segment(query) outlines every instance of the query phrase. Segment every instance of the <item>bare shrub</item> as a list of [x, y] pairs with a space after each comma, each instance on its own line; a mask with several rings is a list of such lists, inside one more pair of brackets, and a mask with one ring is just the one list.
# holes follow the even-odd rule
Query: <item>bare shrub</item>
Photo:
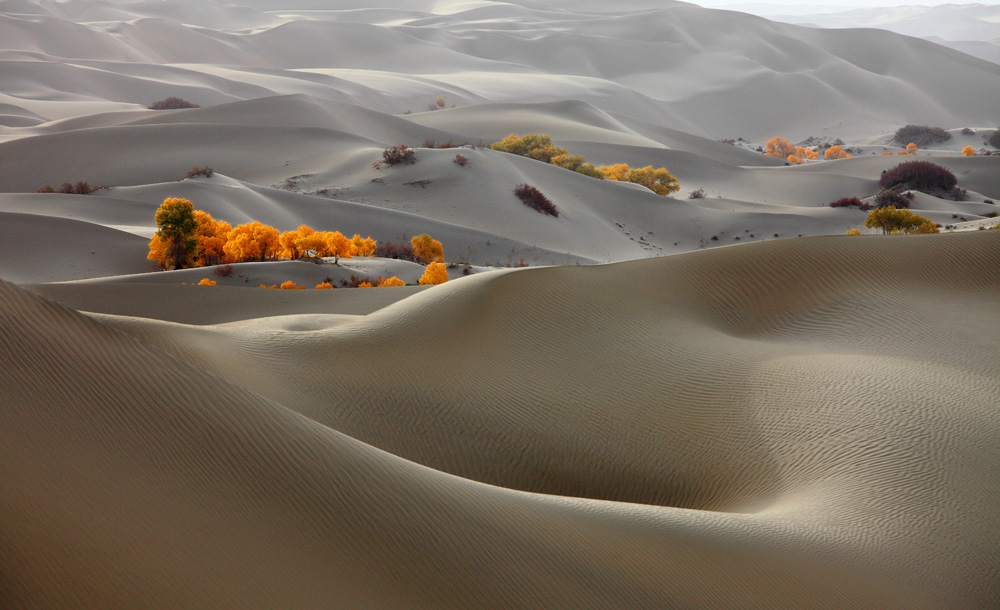
[[455, 157], [454, 162], [458, 164], [463, 167], [467, 166], [468, 162], [468, 158], [460, 154], [456, 154]]
[[385, 164], [391, 165], [404, 164], [402, 163], [412, 164], [416, 162], [414, 149], [402, 144], [385, 148], [382, 153], [382, 159], [373, 163], [373, 167], [377, 169], [381, 168]]
[[189, 170], [186, 175], [185, 179], [190, 179], [202, 176], [209, 178], [214, 174], [214, 170], [208, 166], [202, 167], [198, 167], [196, 166]]
[[706, 193], [703, 188], [699, 188], [689, 194], [688, 198], [693, 200], [696, 199], [702, 199], [706, 197]]
[[199, 105], [174, 96], [155, 102], [146, 108], [153, 110], [169, 110], [178, 109], [199, 108]]
[[387, 242], [379, 243], [376, 247], [374, 253], [376, 257], [404, 260], [414, 262], [419, 262], [412, 246], [407, 243], [400, 243]]
[[922, 148], [931, 145], [947, 141], [952, 138], [951, 134], [939, 127], [911, 125], [907, 125], [897, 130], [891, 141], [899, 146], [904, 147], [909, 143], [913, 143]]
[[218, 275], [222, 277], [227, 277], [232, 274], [233, 268], [231, 264], [225, 264], [216, 266], [214, 272]]

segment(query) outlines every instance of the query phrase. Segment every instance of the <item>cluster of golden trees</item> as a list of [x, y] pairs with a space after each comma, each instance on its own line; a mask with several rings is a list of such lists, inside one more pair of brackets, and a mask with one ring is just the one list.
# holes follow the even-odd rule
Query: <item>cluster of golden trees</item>
[[651, 165], [643, 168], [631, 168], [626, 164], [596, 167], [586, 161], [585, 157], [578, 155], [570, 155], [567, 149], [554, 146], [549, 135], [533, 134], [520, 135], [512, 134], [491, 145], [492, 150], [524, 156], [586, 175], [593, 178], [632, 182], [643, 186], [660, 195], [665, 195], [680, 190], [679, 182], [664, 168], [654, 169]]
[[[280, 232], [273, 227], [255, 221], [233, 227], [230, 223], [212, 218], [207, 212], [194, 209], [190, 200], [179, 198], [166, 198], [155, 214], [157, 230], [150, 242], [147, 258], [157, 262], [161, 269], [180, 269], [190, 267], [202, 267], [227, 263], [274, 260], [281, 258], [295, 260], [309, 256], [323, 257], [346, 258], [357, 256], [370, 257], [376, 254], [377, 240], [357, 234], [349, 238], [337, 231], [317, 231], [305, 225], [300, 226], [295, 230]], [[421, 284], [437, 284], [448, 280], [441, 242], [426, 234], [421, 234], [410, 239], [414, 254], [430, 262], [420, 280]], [[379, 286], [405, 285], [399, 278], [380, 278]], [[293, 282], [285, 282], [281, 288], [298, 288]], [[216, 285], [206, 278], [199, 285]]]
[[[907, 209], [898, 209], [891, 206], [878, 208], [871, 211], [865, 221], [865, 227], [881, 230], [882, 234], [934, 234], [941, 232], [933, 221], [918, 215]], [[860, 230], [852, 229], [846, 233], [852, 235], [860, 235]]]
[[[794, 164], [802, 164], [810, 160], [818, 160], [818, 151], [797, 146], [782, 138], [776, 136], [765, 143], [766, 149], [764, 155], [786, 160]], [[848, 158], [852, 157], [838, 144], [824, 151], [824, 159], [829, 160]]]

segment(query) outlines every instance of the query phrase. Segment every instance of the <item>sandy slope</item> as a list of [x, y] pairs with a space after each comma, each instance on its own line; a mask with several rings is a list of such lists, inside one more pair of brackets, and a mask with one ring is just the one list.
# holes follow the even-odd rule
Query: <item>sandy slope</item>
[[6, 284], [0, 287], [4, 332], [0, 397], [0, 515], [6, 602], [13, 607], [424, 607], [991, 608], [1000, 600], [996, 573], [1000, 375], [996, 358], [997, 283], [983, 283], [983, 272], [1000, 264], [1000, 243], [994, 233], [964, 235], [788, 241], [594, 268], [554, 268], [481, 276], [436, 288], [354, 321], [314, 314], [201, 327], [99, 315], [90, 320]]

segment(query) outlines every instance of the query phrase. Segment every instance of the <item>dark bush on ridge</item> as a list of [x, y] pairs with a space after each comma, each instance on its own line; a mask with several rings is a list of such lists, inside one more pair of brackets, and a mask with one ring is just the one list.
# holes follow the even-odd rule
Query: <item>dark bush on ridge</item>
[[943, 167], [927, 161], [909, 161], [901, 164], [883, 173], [879, 184], [884, 189], [894, 188], [911, 189], [933, 194], [950, 193], [956, 186], [957, 180], [953, 173]]
[[893, 207], [897, 209], [905, 209], [910, 207], [911, 197], [909, 197], [901, 191], [896, 189], [885, 189], [876, 195], [875, 204], [875, 208]]
[[931, 145], [947, 141], [952, 138], [951, 134], [939, 127], [922, 126], [914, 125], [907, 125], [897, 130], [891, 141], [901, 147], [905, 147], [908, 143], [913, 143], [922, 148]]
[[92, 187], [86, 182], [79, 181], [75, 185], [67, 182], [62, 184], [59, 189], [55, 189], [49, 185], [45, 185], [37, 190], [36, 193], [49, 193], [72, 194], [80, 194], [82, 195], [94, 192], [97, 188]]
[[419, 262], [412, 246], [406, 243], [400, 243], [386, 242], [377, 244], [374, 254], [377, 257], [404, 260], [415, 262]]
[[525, 205], [545, 214], [557, 217], [559, 214], [555, 205], [536, 188], [525, 184], [520, 184], [515, 188], [514, 192], [521, 200]]
[[212, 168], [205, 166], [207, 167], [194, 167], [186, 173], [186, 178], [188, 179], [197, 178], [195, 177], [203, 176], [209, 179], [214, 174], [214, 170]]
[[844, 207], [856, 207], [863, 211], [869, 211], [871, 206], [867, 203], [863, 202], [856, 197], [852, 197], [846, 198], [846, 197], [830, 203], [829, 206], [833, 208]]
[[155, 102], [146, 108], [153, 110], [167, 110], [178, 109], [199, 108], [199, 105], [177, 97], [169, 97], [162, 100]]

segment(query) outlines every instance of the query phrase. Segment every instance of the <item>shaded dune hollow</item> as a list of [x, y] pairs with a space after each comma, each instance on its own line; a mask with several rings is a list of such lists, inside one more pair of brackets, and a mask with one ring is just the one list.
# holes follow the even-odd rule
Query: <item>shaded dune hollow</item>
[[[92, 312], [82, 315], [8, 284], [0, 285], [0, 546], [0, 566], [10, 607], [276, 607], [508, 608], [512, 607], [649, 608], [994, 608], [1000, 605], [1000, 357], [1000, 234], [983, 232], [946, 235], [785, 240], [603, 266], [536, 268], [478, 275], [416, 294], [365, 316], [294, 314], [207, 325], [195, 310], [184, 323]], [[218, 287], [251, 308], [259, 291]], [[269, 562], [252, 560], [265, 547]]]

